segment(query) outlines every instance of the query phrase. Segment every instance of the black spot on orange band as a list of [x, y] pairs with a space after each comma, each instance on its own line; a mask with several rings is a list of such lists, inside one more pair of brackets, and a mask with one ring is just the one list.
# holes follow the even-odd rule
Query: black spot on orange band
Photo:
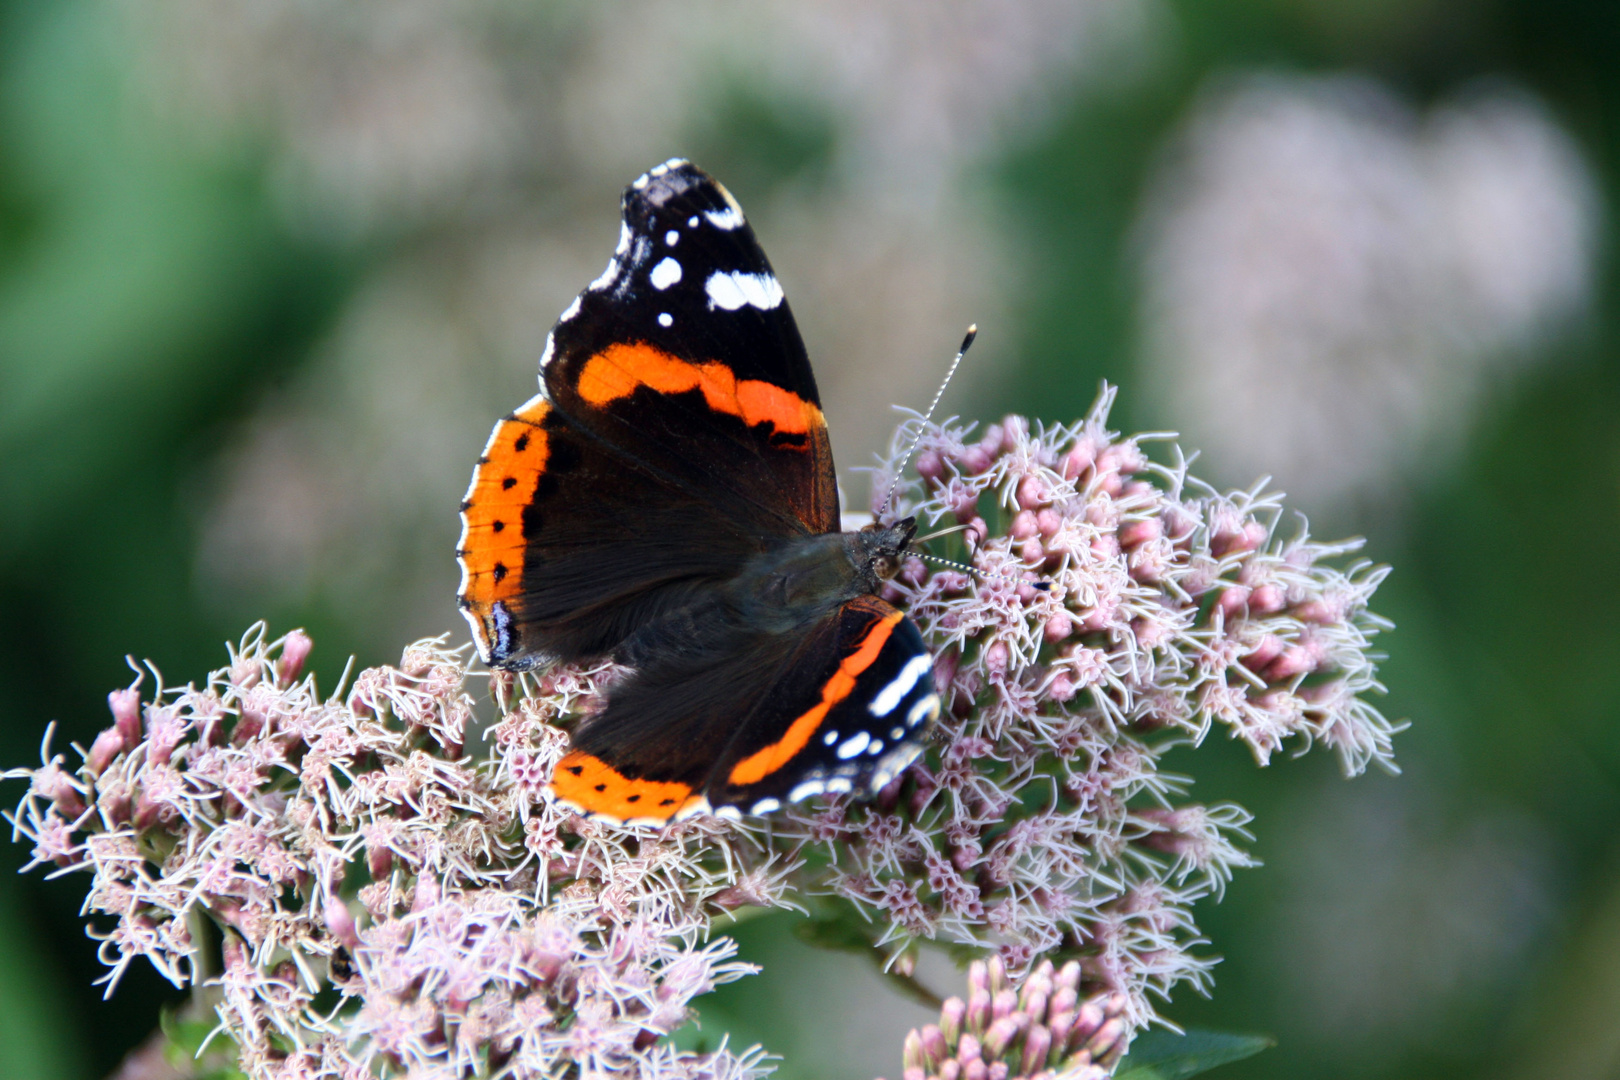
[[494, 613], [496, 603], [513, 600], [521, 594], [525, 540], [520, 530], [507, 530], [508, 522], [521, 521], [545, 475], [551, 455], [550, 438], [542, 425], [552, 406], [538, 396], [496, 426], [474, 472], [469, 491], [462, 504], [463, 533], [457, 550], [464, 574], [464, 588], [459, 598], [462, 608], [471, 614], [483, 655], [490, 658], [495, 641]]
[[549, 785], [555, 797], [588, 813], [616, 820], [647, 819], [667, 820], [700, 797], [689, 784], [629, 778], [599, 758], [574, 749], [562, 758]]

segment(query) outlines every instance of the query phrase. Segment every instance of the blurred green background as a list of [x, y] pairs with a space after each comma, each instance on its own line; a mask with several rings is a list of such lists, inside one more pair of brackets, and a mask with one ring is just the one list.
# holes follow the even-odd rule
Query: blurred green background
[[[1256, 768], [1224, 742], [1175, 757], [1202, 799], [1233, 798], [1255, 811], [1259, 868], [1199, 916], [1221, 963], [1212, 1000], [1179, 997], [1164, 1010], [1182, 1023], [1275, 1034], [1279, 1047], [1221, 1076], [1620, 1078], [1620, 296], [1608, 264], [1620, 134], [1620, 8], [1595, 0], [1093, 0], [508, 3], [0, 2], [0, 760], [32, 763], [46, 722], [85, 746], [108, 721], [104, 694], [131, 680], [124, 656], [148, 657], [173, 681], [201, 678], [253, 619], [310, 629], [326, 686], [351, 654], [377, 664], [419, 635], [464, 630], [454, 610], [456, 503], [492, 419], [528, 397], [546, 328], [611, 251], [621, 185], [667, 155], [690, 155], [735, 191], [771, 254], [815, 356], [850, 501], [899, 404], [922, 403], [965, 325], [977, 320], [982, 344], [946, 407], [987, 420], [1013, 409], [1064, 422], [1085, 411], [1103, 377], [1122, 385], [1117, 427], [1181, 430], [1203, 476], [1238, 485], [1270, 472], [1320, 536], [1367, 535], [1370, 555], [1397, 568], [1374, 605], [1400, 627], [1386, 638], [1387, 712], [1414, 722], [1396, 744], [1405, 775], [1343, 781], [1325, 757]], [[104, 1003], [78, 911], [85, 879], [0, 876], [0, 1077], [106, 1076], [177, 993], [141, 967]], [[786, 1077], [896, 1075], [910, 1007], [876, 1005], [884, 991], [855, 959], [809, 954], [778, 917], [745, 928], [744, 945], [770, 966], [708, 1014], [788, 1055]], [[16, 844], [0, 851], [7, 872], [27, 859]]]

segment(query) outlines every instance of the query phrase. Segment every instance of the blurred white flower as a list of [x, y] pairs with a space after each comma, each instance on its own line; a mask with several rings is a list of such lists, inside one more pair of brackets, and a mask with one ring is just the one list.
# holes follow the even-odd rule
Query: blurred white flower
[[1228, 479], [1277, 471], [1282, 485], [1314, 504], [1378, 492], [1420, 468], [1434, 469], [1465, 433], [1495, 373], [1528, 365], [1543, 356], [1555, 332], [1580, 313], [1590, 289], [1598, 206], [1592, 177], [1568, 134], [1526, 93], [1504, 86], [1479, 87], [1422, 116], [1376, 84], [1361, 78], [1254, 76], [1221, 82], [1202, 95], [1163, 164], [1140, 224], [1146, 381], [1160, 389], [1171, 421], [1218, 458]]

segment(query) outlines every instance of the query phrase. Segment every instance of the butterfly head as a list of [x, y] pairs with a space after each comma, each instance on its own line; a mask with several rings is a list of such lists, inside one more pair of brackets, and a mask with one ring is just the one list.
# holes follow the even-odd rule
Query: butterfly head
[[902, 557], [916, 532], [916, 518], [908, 517], [889, 524], [875, 523], [866, 526], [850, 536], [851, 556], [873, 590], [877, 590], [883, 581], [890, 579], [899, 571]]

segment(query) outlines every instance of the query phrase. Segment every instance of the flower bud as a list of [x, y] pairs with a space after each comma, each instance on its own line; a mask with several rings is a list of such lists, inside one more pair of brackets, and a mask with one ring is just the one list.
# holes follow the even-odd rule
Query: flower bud
[[967, 1008], [966, 1003], [959, 997], [953, 996], [943, 1003], [940, 1023], [937, 1029], [948, 1043], [958, 1042], [963, 1030], [963, 1022]]
[[1071, 1053], [1077, 1051], [1102, 1025], [1106, 1018], [1103, 1008], [1097, 999], [1093, 998], [1082, 1003], [1069, 1030], [1068, 1042]]
[[983, 1041], [983, 1051], [989, 1058], [1000, 1058], [1023, 1032], [1029, 1023], [1028, 1017], [1020, 1012], [1015, 1011], [995, 1020], [987, 1031]]
[[1108, 1064], [1122, 1055], [1126, 1044], [1126, 1026], [1123, 1016], [1114, 1016], [1106, 1021], [1086, 1042], [1082, 1049], [1089, 1054], [1092, 1061], [1101, 1064]]
[[902, 1060], [904, 1073], [908, 1078], [914, 1070], [920, 1076], [925, 1074], [925, 1055], [921, 1034], [914, 1029], [908, 1033], [903, 1042], [902, 1051]]
[[123, 734], [115, 727], [102, 730], [93, 742], [87, 758], [87, 764], [91, 772], [99, 776], [125, 748]]
[[1255, 588], [1251, 594], [1249, 602], [1250, 611], [1257, 615], [1269, 615], [1281, 611], [1286, 605], [1286, 595], [1283, 589], [1275, 584], [1267, 584]]
[[1025, 1076], [1030, 1076], [1047, 1066], [1052, 1046], [1052, 1033], [1045, 1027], [1038, 1023], [1032, 1025], [1024, 1038], [1024, 1046], [1021, 1062], [1021, 1073]]
[[991, 644], [984, 654], [984, 663], [987, 670], [993, 675], [1002, 674], [1006, 672], [1010, 663], [1010, 650], [1004, 642], [997, 641]]
[[1123, 526], [1117, 534], [1121, 548], [1129, 549], [1148, 541], [1158, 539], [1162, 534], [1162, 525], [1157, 518], [1149, 518], [1131, 522]]
[[982, 546], [988, 535], [988, 527], [983, 517], [975, 516], [970, 520], [966, 522], [967, 527], [962, 534], [965, 542], [970, 550], [975, 551]]
[[141, 737], [140, 706], [140, 698], [138, 690], [132, 687], [122, 690], [117, 690], [108, 694], [108, 702], [115, 721], [115, 727], [123, 742], [123, 749], [129, 751], [139, 744]]
[[1230, 585], [1223, 589], [1217, 601], [1217, 606], [1224, 615], [1230, 617], [1243, 610], [1248, 602], [1250, 591], [1247, 587], [1239, 585]]
[[1325, 657], [1325, 650], [1315, 642], [1307, 642], [1288, 648], [1267, 666], [1262, 674], [1269, 682], [1282, 682], [1313, 671]]
[[965, 1030], [961, 1039], [970, 1038], [974, 1034], [983, 1032], [989, 1025], [991, 1019], [990, 1012], [991, 1001], [989, 991], [981, 986], [975, 986], [970, 989], [965, 1016]]
[[1019, 483], [1016, 496], [1018, 504], [1026, 512], [1037, 510], [1051, 501], [1051, 495], [1045, 482], [1039, 475], [1027, 475]]
[[313, 647], [313, 640], [301, 629], [290, 632], [283, 641], [281, 656], [277, 663], [277, 680], [283, 685], [289, 685], [297, 680]]
[[988, 469], [993, 459], [992, 453], [981, 446], [976, 446], [967, 447], [958, 457], [959, 467], [966, 473], [982, 473]]
[[1075, 480], [1084, 472], [1093, 467], [1095, 462], [1096, 446], [1088, 437], [1082, 437], [1062, 456], [1060, 472], [1068, 480]]
[[323, 906], [323, 914], [328, 930], [334, 938], [353, 951], [360, 943], [356, 921], [346, 904], [336, 895], [328, 893]]

